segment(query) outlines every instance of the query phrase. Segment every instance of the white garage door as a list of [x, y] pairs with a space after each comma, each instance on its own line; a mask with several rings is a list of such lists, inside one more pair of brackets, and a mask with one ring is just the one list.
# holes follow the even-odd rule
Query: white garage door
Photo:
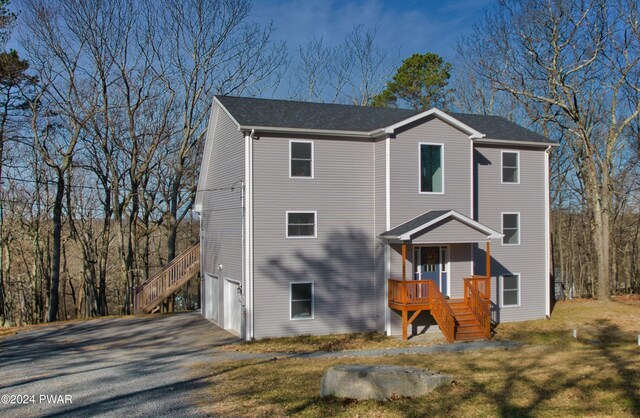
[[204, 314], [205, 318], [217, 321], [218, 319], [219, 295], [219, 282], [218, 277], [207, 274], [205, 274], [204, 286], [205, 292], [205, 297]]
[[225, 305], [224, 328], [228, 330], [233, 331], [240, 334], [241, 330], [241, 295], [239, 292], [239, 283], [225, 279], [224, 284], [224, 301]]

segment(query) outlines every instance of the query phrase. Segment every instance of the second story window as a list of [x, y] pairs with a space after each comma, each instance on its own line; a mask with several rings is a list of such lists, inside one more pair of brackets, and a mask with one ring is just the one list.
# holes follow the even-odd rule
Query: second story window
[[312, 212], [287, 212], [287, 231], [286, 238], [315, 238], [317, 234], [316, 225], [316, 211]]
[[444, 179], [443, 168], [444, 170], [443, 148], [443, 144], [430, 144], [422, 143], [420, 146], [420, 193], [443, 193], [444, 187]]
[[290, 147], [290, 178], [313, 178], [314, 175], [313, 170], [313, 142], [309, 141], [289, 141]]
[[502, 151], [502, 183], [513, 183], [518, 184], [520, 180], [519, 179], [519, 152]]
[[520, 245], [520, 217], [519, 213], [502, 213], [502, 231], [504, 235], [502, 243], [505, 245]]

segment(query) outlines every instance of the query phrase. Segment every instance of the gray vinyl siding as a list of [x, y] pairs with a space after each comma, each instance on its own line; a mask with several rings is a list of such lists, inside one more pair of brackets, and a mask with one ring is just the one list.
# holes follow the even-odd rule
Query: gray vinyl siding
[[[439, 119], [432, 118], [423, 123], [412, 125], [397, 134], [391, 141], [391, 224], [392, 228], [426, 212], [430, 210], [444, 210], [453, 209], [471, 218], [471, 148], [469, 136]], [[444, 154], [444, 194], [419, 194], [419, 146], [421, 142], [443, 144]]]
[[487, 235], [468, 226], [455, 219], [449, 219], [437, 223], [411, 237], [413, 244], [432, 244], [474, 242], [487, 240]]
[[[314, 179], [289, 178], [289, 137], [262, 136], [254, 145], [254, 290], [255, 338], [290, 335], [334, 333], [375, 330], [376, 324], [384, 314], [374, 302], [383, 290], [375, 280], [374, 261], [375, 247], [374, 222], [374, 144], [370, 141], [305, 137], [314, 141]], [[290, 320], [290, 306], [289, 291], [290, 282], [314, 282], [314, 319]], [[305, 239], [287, 239], [285, 232], [285, 211], [317, 211], [317, 238]]]
[[375, 224], [374, 237], [375, 241], [374, 256], [374, 266], [375, 272], [376, 288], [383, 289], [377, 293], [376, 303], [377, 305], [376, 311], [382, 313], [377, 317], [376, 329], [382, 333], [385, 328], [385, 320], [384, 311], [388, 309], [386, 301], [386, 293], [384, 290], [386, 286], [385, 265], [385, 243], [377, 237], [380, 234], [386, 231], [386, 139], [377, 140], [373, 145], [374, 151], [374, 194], [375, 200], [374, 217]]
[[[223, 289], [224, 278], [242, 282], [242, 223], [241, 188], [237, 187], [234, 191], [211, 189], [227, 188], [244, 180], [244, 141], [243, 136], [226, 113], [214, 108], [215, 116], [209, 127], [207, 134], [208, 140], [212, 137], [210, 164], [205, 185], [202, 195], [203, 209], [201, 215], [203, 235], [201, 239], [202, 253], [202, 273], [219, 277], [219, 295], [218, 324], [224, 324]], [[222, 264], [222, 269], [217, 268]]]
[[[520, 246], [503, 246], [501, 240], [492, 240], [491, 247], [492, 300], [494, 303], [494, 319], [500, 322], [518, 321], [545, 317], [546, 304], [545, 283], [547, 276], [545, 269], [545, 153], [544, 148], [521, 148], [486, 146], [476, 146], [475, 159], [478, 221], [498, 231], [502, 228], [502, 212], [520, 212]], [[500, 303], [497, 276], [511, 273], [520, 273], [520, 306], [495, 309]], [[501, 184], [501, 150], [516, 150], [520, 152], [520, 184]], [[485, 255], [484, 244], [475, 250], [475, 269], [477, 274], [485, 274]]]

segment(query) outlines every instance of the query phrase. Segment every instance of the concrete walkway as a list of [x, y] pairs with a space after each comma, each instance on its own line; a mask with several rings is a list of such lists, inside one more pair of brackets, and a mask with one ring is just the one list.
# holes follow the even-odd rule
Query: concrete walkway
[[239, 339], [205, 320], [197, 312], [176, 314], [103, 319], [47, 326], [23, 332], [0, 340], [0, 417], [83, 416], [114, 417], [198, 417], [204, 415], [191, 402], [193, 395], [208, 384], [206, 374], [198, 375], [198, 364], [205, 363], [273, 358], [293, 358], [308, 359], [346, 357], [366, 357], [445, 352], [516, 347], [514, 343], [491, 341], [386, 349], [304, 353], [246, 353], [218, 350], [219, 346], [240, 341]]

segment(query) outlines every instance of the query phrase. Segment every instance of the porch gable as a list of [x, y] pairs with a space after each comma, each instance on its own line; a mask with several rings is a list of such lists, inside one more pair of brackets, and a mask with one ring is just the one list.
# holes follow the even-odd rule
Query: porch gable
[[493, 239], [503, 238], [501, 233], [453, 210], [436, 210], [429, 211], [394, 228], [380, 235], [380, 238], [394, 242], [410, 242], [416, 244], [441, 243], [466, 243], [487, 242]]

